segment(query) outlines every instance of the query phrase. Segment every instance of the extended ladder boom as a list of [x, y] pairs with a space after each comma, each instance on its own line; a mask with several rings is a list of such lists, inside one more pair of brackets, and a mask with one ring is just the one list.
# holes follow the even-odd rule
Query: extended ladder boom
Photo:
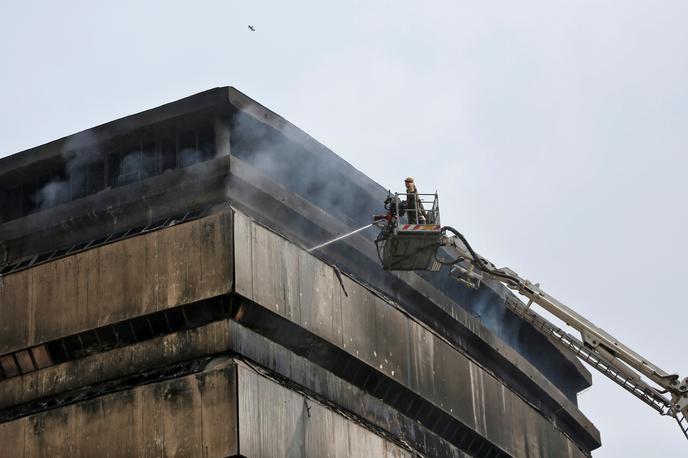
[[[512, 311], [542, 331], [563, 347], [662, 414], [672, 416], [676, 419], [684, 434], [688, 439], [688, 378], [682, 379], [676, 374], [666, 372], [640, 355], [588, 320], [541, 289], [539, 285], [522, 278], [513, 270], [506, 268], [496, 268], [491, 262], [474, 252], [463, 236], [451, 227], [443, 227], [443, 233], [452, 232], [456, 237], [443, 237], [442, 245], [454, 251], [457, 257], [449, 262], [438, 260], [445, 264], [451, 265], [451, 274], [461, 281], [472, 287], [477, 287], [484, 275], [503, 284], [527, 298], [529, 302], [524, 304], [517, 300], [507, 299], [506, 306]], [[582, 339], [578, 340], [529, 308], [533, 302], [581, 333]], [[657, 386], [647, 382], [640, 376], [644, 376]]]
[[[382, 266], [386, 270], [400, 271], [413, 270], [438, 271], [442, 265], [449, 266], [451, 276], [473, 288], [478, 288], [483, 277], [498, 281], [527, 298], [527, 305], [513, 297], [507, 298], [505, 305], [514, 313], [541, 331], [555, 342], [663, 415], [669, 415], [676, 419], [688, 440], [688, 378], [682, 379], [676, 374], [664, 371], [573, 310], [542, 290], [539, 286], [521, 277], [511, 269], [499, 268], [475, 252], [465, 238], [452, 227], [440, 225], [438, 194], [427, 195], [407, 193], [390, 193], [385, 203], [386, 214], [374, 216], [374, 224], [381, 229], [375, 242]], [[530, 308], [533, 302], [581, 333], [580, 339], [570, 335]], [[432, 206], [424, 215], [428, 218], [422, 224], [417, 210], [410, 210], [409, 202], [419, 202]], [[446, 260], [440, 257], [440, 246], [453, 253], [454, 259]], [[404, 222], [404, 212], [410, 213]]]

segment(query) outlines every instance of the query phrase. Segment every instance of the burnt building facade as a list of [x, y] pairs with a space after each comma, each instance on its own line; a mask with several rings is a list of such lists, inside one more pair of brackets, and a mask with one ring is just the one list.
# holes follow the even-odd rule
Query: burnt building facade
[[0, 456], [313, 456], [584, 457], [600, 445], [599, 431], [576, 407], [576, 394], [591, 384], [590, 373], [538, 331], [511, 314], [504, 304], [515, 298], [498, 284], [487, 283], [475, 292], [440, 273], [388, 272], [380, 268], [371, 229], [312, 253], [304, 249], [368, 223], [385, 198], [386, 190], [279, 116], [234, 89], [226, 87], [211, 90], [0, 159]]

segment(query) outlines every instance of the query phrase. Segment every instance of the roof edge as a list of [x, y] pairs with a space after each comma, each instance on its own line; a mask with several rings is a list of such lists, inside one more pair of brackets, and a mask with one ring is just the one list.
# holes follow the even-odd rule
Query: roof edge
[[205, 110], [216, 108], [221, 112], [223, 108], [230, 110], [230, 100], [229, 93], [236, 90], [228, 85], [207, 90], [149, 109], [98, 125], [10, 155], [0, 159], [0, 177], [14, 171], [38, 162], [58, 156], [62, 153], [66, 144], [71, 140], [83, 136], [83, 142], [79, 146], [88, 147], [90, 143], [99, 143], [107, 139], [137, 128]]

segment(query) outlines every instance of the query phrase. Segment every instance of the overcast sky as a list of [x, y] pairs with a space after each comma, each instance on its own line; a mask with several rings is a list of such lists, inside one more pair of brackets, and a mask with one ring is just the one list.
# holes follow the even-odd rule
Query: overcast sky
[[[103, 7], [92, 1], [1, 2], [0, 21], [0, 157], [213, 87], [232, 85], [297, 125], [369, 176], [389, 188], [401, 188], [406, 175], [414, 176], [421, 191], [439, 190], [444, 222], [462, 230], [477, 250], [497, 264], [512, 267], [666, 370], [688, 376], [685, 315], [688, 243], [687, 179], [688, 111], [688, 1], [488, 1], [406, 2], [244, 1], [186, 2], [119, 1]], [[594, 386], [579, 396], [580, 407], [601, 431], [603, 444], [594, 457], [685, 457], [688, 445], [672, 418], [664, 418], [605, 379], [594, 375]]]

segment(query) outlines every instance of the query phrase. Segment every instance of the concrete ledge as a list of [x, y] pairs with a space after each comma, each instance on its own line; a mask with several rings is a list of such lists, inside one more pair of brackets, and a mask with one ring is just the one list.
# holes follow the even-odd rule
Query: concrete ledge
[[236, 366], [219, 370], [204, 372], [131, 388], [56, 408], [0, 424], [0, 441], [3, 455], [32, 457], [53, 456], [87, 457], [102, 456], [234, 456], [238, 450], [237, 385]]
[[94, 354], [86, 357], [44, 369], [0, 382], [0, 411], [75, 390], [96, 385], [105, 381], [121, 378], [128, 375], [164, 367], [174, 363], [225, 352], [230, 348], [231, 338], [227, 321], [220, 321], [202, 327], [177, 333], [106, 352]]
[[46, 411], [97, 398], [112, 392], [131, 389], [132, 380], [146, 380], [141, 374], [169, 371], [169, 367], [185, 361], [191, 361], [211, 355], [235, 352], [261, 364], [270, 363], [270, 370], [278, 370], [271, 377], [282, 377], [282, 383], [300, 392], [307, 391], [309, 395], [348, 417], [355, 415], [377, 434], [399, 444], [412, 444], [414, 449], [431, 456], [464, 457], [463, 453], [416, 422], [409, 419], [368, 394], [338, 378], [311, 362], [231, 321], [223, 320], [195, 329], [177, 333], [130, 346], [101, 353], [0, 382], [0, 423], [5, 423]]
[[0, 355], [62, 337], [174, 306], [229, 293], [232, 289], [233, 269], [232, 228], [231, 213], [228, 209], [223, 213], [218, 213], [193, 221], [123, 240], [42, 264], [4, 277], [4, 286], [0, 290]]

